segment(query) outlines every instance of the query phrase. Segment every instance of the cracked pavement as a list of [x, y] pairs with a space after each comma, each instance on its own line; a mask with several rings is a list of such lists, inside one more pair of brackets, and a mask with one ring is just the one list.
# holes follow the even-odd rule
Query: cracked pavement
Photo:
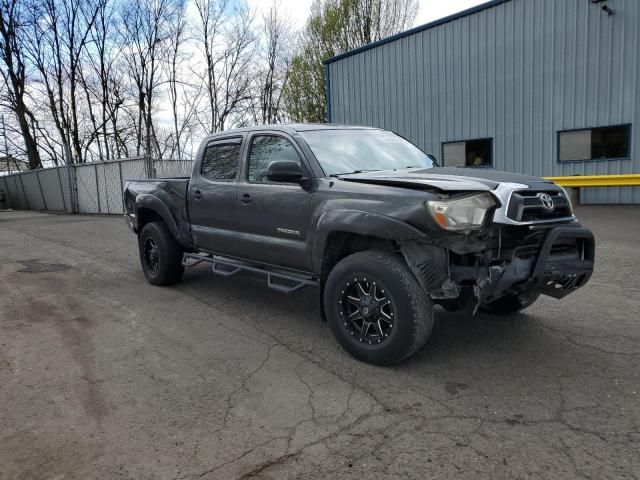
[[316, 290], [310, 289], [288, 296], [268, 289], [263, 278], [242, 274], [232, 278], [215, 277], [204, 265], [188, 270], [182, 283], [169, 289], [147, 285], [139, 266], [135, 239], [120, 218], [0, 211], [0, 479], [184, 479], [281, 478], [488, 479], [513, 478], [575, 479], [640, 478], [640, 207], [580, 207], [578, 217], [597, 234], [596, 271], [589, 285], [561, 301], [545, 297], [521, 314], [506, 319], [482, 315], [473, 318], [438, 311], [434, 336], [416, 356], [394, 368], [380, 368], [357, 362], [344, 353], [320, 319]]

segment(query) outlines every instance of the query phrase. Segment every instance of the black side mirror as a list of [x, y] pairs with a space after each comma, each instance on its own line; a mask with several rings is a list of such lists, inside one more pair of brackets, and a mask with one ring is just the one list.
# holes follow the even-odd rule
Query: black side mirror
[[278, 182], [300, 183], [303, 178], [303, 171], [299, 163], [295, 161], [283, 160], [279, 161], [274, 161], [269, 164], [267, 171], [267, 179], [271, 181]]

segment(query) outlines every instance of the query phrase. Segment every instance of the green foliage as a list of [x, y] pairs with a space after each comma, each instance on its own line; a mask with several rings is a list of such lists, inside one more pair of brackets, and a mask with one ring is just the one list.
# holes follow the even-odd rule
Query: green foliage
[[417, 0], [315, 0], [305, 29], [302, 35], [298, 54], [293, 57], [284, 94], [287, 110], [291, 120], [301, 122], [323, 122], [326, 118], [326, 94], [325, 71], [322, 61], [335, 55], [381, 39], [410, 27], [417, 11]]

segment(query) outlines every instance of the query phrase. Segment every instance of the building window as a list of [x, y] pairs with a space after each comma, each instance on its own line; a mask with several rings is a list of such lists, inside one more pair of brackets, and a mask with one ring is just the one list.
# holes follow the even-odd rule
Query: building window
[[492, 138], [480, 139], [465, 141], [443, 143], [443, 165], [447, 167], [461, 167], [465, 166], [474, 167], [484, 167], [492, 165]]
[[263, 183], [268, 181], [267, 176], [267, 170], [270, 163], [274, 161], [286, 160], [301, 162], [299, 155], [291, 143], [286, 139], [281, 137], [268, 135], [258, 135], [253, 138], [249, 160], [248, 169], [248, 180], [251, 182], [259, 182]]
[[629, 158], [630, 154], [630, 125], [624, 125], [620, 126], [602, 127], [597, 128], [565, 131], [558, 132], [559, 152], [559, 161], [575, 161], [605, 159], [610, 159]]
[[240, 149], [241, 145], [240, 141], [234, 141], [232, 139], [230, 143], [218, 143], [207, 146], [202, 162], [201, 169], [201, 175], [208, 180], [233, 180], [236, 178], [240, 156]]

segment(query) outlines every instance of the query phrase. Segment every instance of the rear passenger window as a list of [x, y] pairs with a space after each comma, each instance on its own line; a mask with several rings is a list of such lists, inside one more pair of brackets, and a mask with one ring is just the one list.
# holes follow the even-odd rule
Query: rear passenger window
[[253, 136], [248, 167], [248, 180], [251, 182], [267, 182], [267, 170], [270, 163], [274, 161], [285, 160], [295, 161], [300, 163], [300, 158], [297, 152], [291, 143], [283, 137], [264, 135]]
[[205, 178], [211, 180], [234, 180], [237, 176], [240, 154], [241, 142], [235, 142], [233, 143], [219, 143], [208, 146], [205, 151], [201, 167], [201, 175]]

